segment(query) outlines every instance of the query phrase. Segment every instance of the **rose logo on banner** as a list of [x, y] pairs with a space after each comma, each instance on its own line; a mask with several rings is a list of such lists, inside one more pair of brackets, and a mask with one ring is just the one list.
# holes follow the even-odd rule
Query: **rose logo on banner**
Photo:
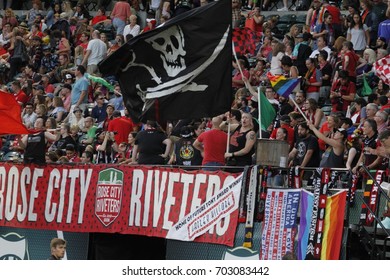
[[95, 214], [104, 226], [108, 226], [118, 217], [120, 212], [122, 200], [123, 186], [123, 172], [119, 170], [113, 168], [109, 168], [100, 172], [98, 178], [95, 201]]

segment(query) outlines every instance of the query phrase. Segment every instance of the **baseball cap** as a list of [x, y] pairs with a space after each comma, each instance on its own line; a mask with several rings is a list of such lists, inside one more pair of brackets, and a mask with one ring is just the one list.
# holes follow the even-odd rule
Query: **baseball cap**
[[81, 108], [77, 107], [75, 107], [73, 111], [73, 113], [77, 112], [80, 111], [78, 112], [83, 112], [83, 110]]
[[73, 76], [70, 74], [66, 74], [65, 76], [65, 80], [69, 79], [73, 79]]
[[52, 93], [48, 93], [44, 96], [51, 98], [52, 100], [54, 98], [54, 94]]
[[154, 25], [156, 25], [157, 21], [153, 18], [149, 18], [145, 20], [148, 22], [149, 24], [149, 22], [153, 24]]
[[343, 139], [345, 139], [349, 136], [348, 135], [347, 131], [343, 128], [338, 128], [337, 131], [341, 133], [343, 135]]
[[35, 89], [44, 91], [44, 87], [41, 85], [34, 85], [33, 88]]
[[188, 126], [183, 126], [180, 131], [180, 136], [184, 138], [190, 138], [193, 134], [191, 130]]
[[108, 105], [107, 103], [107, 107], [113, 107], [111, 108], [115, 109], [115, 107], [113, 103], [109, 103]]

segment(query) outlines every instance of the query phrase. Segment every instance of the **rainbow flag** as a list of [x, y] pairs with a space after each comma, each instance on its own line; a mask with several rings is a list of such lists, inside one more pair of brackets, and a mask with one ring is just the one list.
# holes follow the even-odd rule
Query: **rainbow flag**
[[271, 84], [271, 85], [277, 94], [286, 98], [289, 98], [289, 96], [300, 82], [300, 78], [290, 78], [288, 79], [282, 75], [273, 76], [270, 72], [269, 72], [268, 71], [267, 76]]
[[300, 221], [298, 239], [298, 253], [297, 260], [304, 260], [306, 256], [306, 251], [308, 243], [310, 226], [311, 221], [312, 217], [313, 208], [314, 196], [311, 192], [302, 189], [300, 207]]
[[321, 260], [338, 260], [340, 256], [340, 251], [343, 233], [344, 217], [346, 202], [347, 191], [344, 190], [339, 192], [334, 195], [327, 198], [325, 214], [325, 220], [322, 244], [321, 256]]

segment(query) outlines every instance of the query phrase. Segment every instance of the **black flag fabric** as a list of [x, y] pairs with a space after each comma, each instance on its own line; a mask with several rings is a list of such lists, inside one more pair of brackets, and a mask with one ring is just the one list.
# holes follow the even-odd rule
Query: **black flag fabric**
[[189, 11], [171, 19], [163, 25], [155, 29], [136, 36], [98, 65], [102, 75], [115, 75], [119, 81], [124, 98], [124, 102], [134, 122], [150, 120], [164, 121], [193, 118], [212, 117], [225, 112], [229, 110], [232, 102], [231, 79], [232, 42], [231, 37], [231, 0], [219, 0]]

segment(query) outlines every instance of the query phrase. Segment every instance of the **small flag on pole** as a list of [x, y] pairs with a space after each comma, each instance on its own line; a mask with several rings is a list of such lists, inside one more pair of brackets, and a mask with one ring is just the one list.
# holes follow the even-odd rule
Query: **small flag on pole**
[[268, 71], [267, 76], [270, 81], [271, 85], [274, 89], [277, 94], [284, 97], [288, 99], [290, 94], [292, 93], [295, 88], [300, 82], [300, 78], [290, 78], [288, 79], [282, 75], [273, 75], [269, 72]]

